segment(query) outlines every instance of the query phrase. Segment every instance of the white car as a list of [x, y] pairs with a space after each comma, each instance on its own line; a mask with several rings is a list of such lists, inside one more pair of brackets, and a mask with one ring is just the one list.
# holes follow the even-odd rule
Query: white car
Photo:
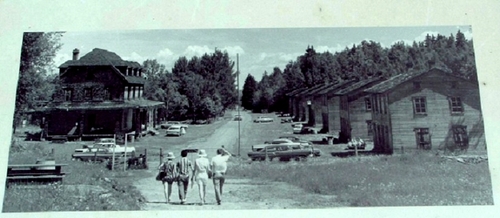
[[116, 143], [112, 142], [102, 142], [100, 143], [95, 143], [92, 145], [85, 148], [79, 149], [75, 149], [75, 152], [104, 152], [106, 151], [110, 153], [114, 152], [117, 153], [131, 152], [135, 152], [135, 147], [131, 146], [126, 146], [128, 147], [117, 145]]
[[183, 126], [177, 125], [173, 125], [171, 126], [166, 130], [166, 134], [167, 136], [171, 135], [180, 136], [184, 135], [186, 132], [186, 131]]
[[292, 126], [294, 135], [295, 134], [300, 134], [302, 130], [303, 126], [301, 123], [297, 123], [293, 125]]
[[271, 122], [275, 121], [274, 120], [273, 118], [265, 117], [259, 116], [261, 117], [259, 117], [252, 122], [258, 123]]

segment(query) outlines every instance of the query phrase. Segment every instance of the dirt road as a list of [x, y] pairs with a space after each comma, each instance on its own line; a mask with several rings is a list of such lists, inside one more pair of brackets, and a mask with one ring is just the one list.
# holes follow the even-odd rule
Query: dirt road
[[[196, 185], [192, 186], [188, 191], [186, 204], [180, 206], [178, 196], [178, 190], [174, 183], [172, 198], [172, 203], [166, 204], [161, 183], [155, 180], [153, 175], [152, 177], [140, 179], [134, 184], [145, 198], [147, 200], [142, 210], [196, 210], [219, 209], [275, 209], [298, 208], [310, 208], [308, 199], [313, 199], [323, 205], [340, 206], [335, 203], [335, 196], [326, 196], [309, 194], [298, 188], [285, 183], [271, 182], [265, 182], [257, 180], [227, 178], [225, 184], [222, 205], [217, 205], [215, 201], [213, 186], [211, 183], [207, 186], [207, 191], [206, 204], [202, 206], [199, 202], [198, 190]], [[230, 151], [238, 151], [235, 147], [238, 143], [238, 122], [234, 121], [229, 121], [218, 129], [208, 138], [200, 139], [190, 143], [187, 147], [201, 149], [205, 149], [208, 154], [208, 158], [215, 156], [217, 148], [223, 145]], [[251, 122], [251, 116], [245, 112], [240, 112], [243, 119], [240, 125], [240, 131], [249, 131], [248, 127]], [[151, 162], [149, 166], [158, 166], [158, 162]], [[156, 174], [157, 169], [149, 169], [152, 174]], [[294, 199], [290, 199], [289, 196], [298, 196]], [[245, 144], [242, 140], [241, 144]]]

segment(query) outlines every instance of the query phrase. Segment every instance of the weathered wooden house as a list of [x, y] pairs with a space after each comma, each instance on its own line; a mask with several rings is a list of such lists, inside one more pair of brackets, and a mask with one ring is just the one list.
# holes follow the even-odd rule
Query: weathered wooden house
[[302, 107], [307, 109], [307, 114], [306, 118], [308, 127], [309, 126], [316, 127], [323, 124], [322, 121], [322, 115], [321, 111], [322, 107], [319, 101], [320, 96], [316, 94], [322, 90], [327, 88], [333, 85], [333, 83], [326, 83], [324, 84], [318, 84], [300, 93], [302, 101], [301, 100]]
[[288, 96], [289, 104], [289, 111], [290, 115], [294, 117], [297, 122], [301, 117], [300, 110], [300, 100], [299, 96], [296, 96], [296, 94], [308, 88], [306, 87], [302, 87], [304, 88], [299, 88], [292, 91], [286, 94], [287, 98]]
[[479, 97], [479, 89], [477, 83], [464, 79], [438, 69], [431, 69], [430, 71], [409, 73], [398, 75], [365, 90], [370, 95], [372, 110], [372, 124], [374, 139], [374, 150], [383, 153], [393, 153], [394, 149], [405, 148], [430, 149], [441, 148], [463, 148], [485, 146], [483, 122]]
[[122, 60], [117, 54], [102, 49], [96, 48], [80, 58], [78, 49], [73, 50], [73, 59], [62, 64], [59, 68], [60, 87], [56, 92], [51, 103], [42, 109], [44, 135], [49, 139], [55, 137], [73, 139], [90, 139], [98, 137], [111, 137], [115, 134], [121, 134], [135, 131], [136, 137], [147, 128], [154, 128], [158, 121], [158, 110], [163, 107], [163, 102], [151, 101], [143, 98], [144, 83], [143, 70], [140, 63]]
[[364, 140], [372, 140], [373, 134], [371, 122], [372, 122], [372, 116], [371, 112], [372, 106], [369, 95], [364, 90], [383, 81], [383, 78], [374, 77], [357, 82], [335, 92], [333, 96], [339, 96], [340, 113], [339, 113], [341, 122], [340, 123], [340, 133], [348, 139], [352, 137], [358, 137]]
[[314, 93], [315, 99], [313, 104], [322, 106], [321, 107], [322, 132], [326, 132], [334, 134], [340, 132], [341, 123], [340, 116], [340, 97], [334, 93], [343, 88], [347, 87], [355, 82], [354, 80], [349, 80], [347, 81], [341, 81], [337, 83], [329, 84], [327, 86], [320, 89]]

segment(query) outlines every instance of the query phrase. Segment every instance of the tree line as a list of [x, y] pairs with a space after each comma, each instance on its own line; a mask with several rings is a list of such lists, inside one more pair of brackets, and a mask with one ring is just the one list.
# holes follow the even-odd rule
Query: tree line
[[[188, 60], [186, 57], [180, 57], [169, 72], [165, 66], [152, 59], [144, 61], [142, 65], [145, 70], [144, 76], [146, 80], [144, 91], [145, 98], [152, 100], [165, 102], [165, 108], [161, 116], [167, 119], [176, 120], [190, 119], [195, 120], [208, 120], [221, 115], [229, 108], [234, 107], [238, 96], [235, 83], [236, 74], [233, 70], [234, 63], [225, 51], [216, 50], [211, 54], [205, 54], [200, 57], [195, 56]], [[39, 102], [49, 102], [60, 84], [54, 61], [57, 52], [62, 46], [60, 40], [63, 34], [62, 32], [26, 32], [23, 37], [20, 68], [16, 96], [13, 131], [26, 116], [25, 111], [37, 109]]]
[[186, 119], [199, 120], [208, 120], [223, 115], [226, 110], [235, 106], [238, 94], [235, 83], [236, 73], [233, 71], [234, 63], [229, 57], [228, 53], [218, 50], [211, 54], [205, 54], [200, 57], [195, 56], [188, 60], [186, 57], [180, 57], [175, 63], [170, 73], [164, 65], [159, 63], [155, 60], [146, 60], [143, 64], [146, 80], [144, 95], [147, 99], [165, 102], [166, 110], [164, 115], [167, 119], [174, 120], [182, 120]]
[[270, 75], [266, 71], [258, 83], [250, 73], [246, 79], [242, 90], [241, 103], [245, 109], [258, 112], [263, 111], [286, 111], [288, 107], [286, 94], [296, 89], [304, 87], [311, 87], [315, 85], [352, 79], [361, 80], [376, 77], [388, 78], [395, 75], [415, 71], [425, 71], [435, 67], [477, 83], [477, 76], [472, 39], [466, 39], [463, 33], [459, 31], [454, 35], [447, 36], [441, 35], [427, 35], [423, 41], [415, 41], [410, 45], [401, 41], [395, 43], [389, 47], [384, 47], [378, 42], [365, 40], [358, 44], [353, 45], [333, 54], [329, 52], [316, 52], [313, 46], [308, 46], [304, 54], [289, 62], [282, 70], [277, 66]]

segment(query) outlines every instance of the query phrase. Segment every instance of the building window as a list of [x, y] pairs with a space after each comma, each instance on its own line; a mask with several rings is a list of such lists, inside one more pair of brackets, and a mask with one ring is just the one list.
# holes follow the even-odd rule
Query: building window
[[85, 88], [84, 91], [84, 100], [89, 101], [87, 100], [92, 100], [92, 89], [90, 88]]
[[368, 136], [372, 136], [373, 134], [372, 120], [366, 120], [367, 128], [367, 132]]
[[468, 138], [467, 133], [466, 126], [460, 125], [455, 125], [451, 127], [453, 128], [452, 129], [454, 142], [457, 148], [464, 149], [468, 148]]
[[371, 111], [372, 109], [372, 105], [369, 97], [365, 97], [365, 107], [366, 111]]
[[449, 98], [450, 108], [451, 114], [463, 114], [464, 109], [463, 106], [462, 102], [460, 97], [451, 97]]
[[72, 96], [72, 94], [73, 90], [68, 88], [66, 89], [64, 89], [64, 97], [65, 101], [72, 101], [73, 94]]
[[110, 89], [106, 87], [104, 90], [103, 96], [104, 98], [104, 100], [111, 100], [111, 98]]
[[426, 115], [427, 112], [426, 107], [426, 101], [425, 97], [415, 97], [413, 98], [413, 102], [414, 114], [417, 115]]
[[431, 148], [431, 139], [430, 135], [429, 130], [428, 128], [415, 128], [414, 131], [415, 132], [417, 148], [419, 149], [423, 149], [427, 150]]

